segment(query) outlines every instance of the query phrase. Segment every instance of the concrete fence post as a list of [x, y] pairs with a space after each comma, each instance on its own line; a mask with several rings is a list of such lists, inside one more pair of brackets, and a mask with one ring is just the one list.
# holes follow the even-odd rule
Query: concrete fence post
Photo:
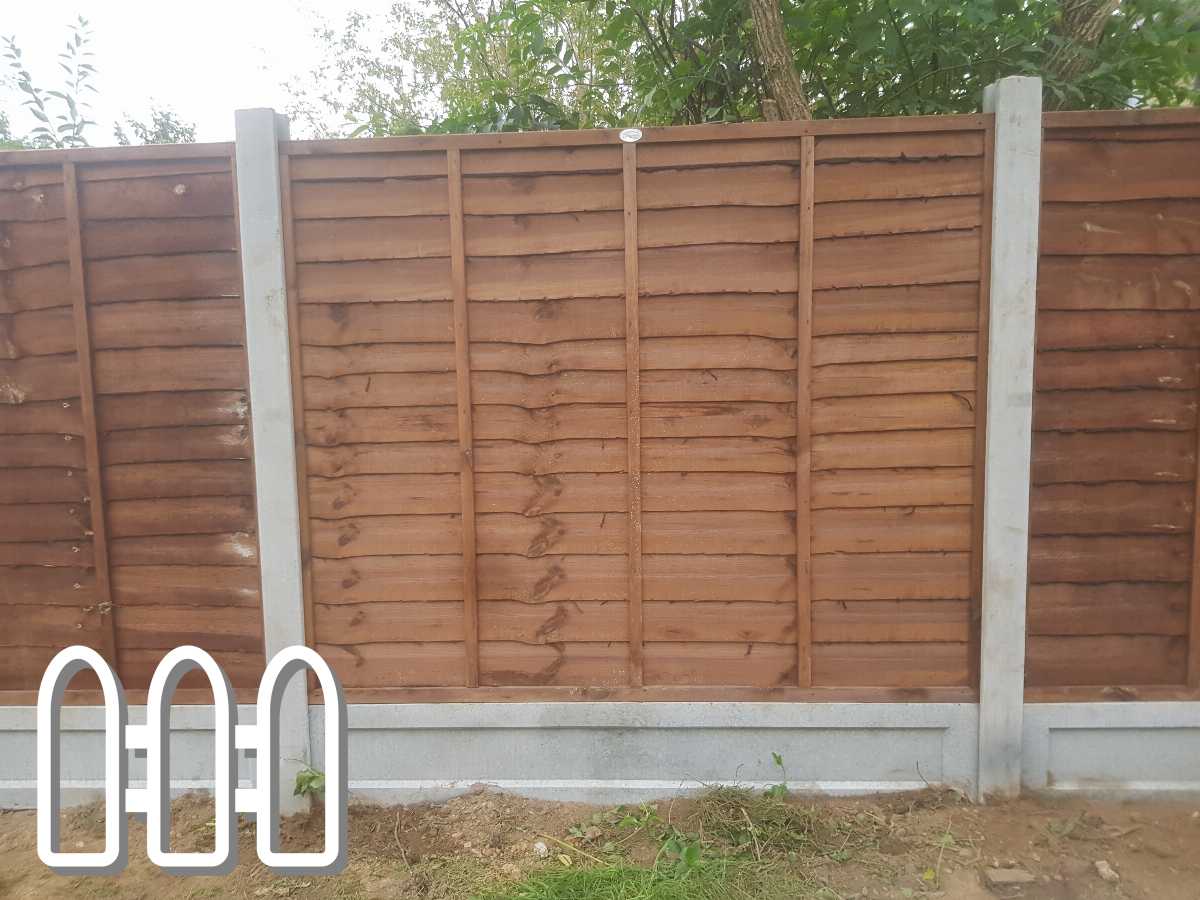
[[984, 113], [994, 113], [988, 343], [982, 561], [982, 610], [980, 647], [978, 795], [1011, 797], [1020, 791], [1024, 682], [1034, 347], [1041, 163], [1042, 84], [1037, 77], [1007, 77], [985, 88]]
[[[295, 444], [278, 142], [287, 139], [287, 120], [270, 109], [249, 109], [236, 111], [236, 176], [257, 507], [264, 643], [268, 660], [285, 647], [305, 644], [304, 606], [297, 466]], [[294, 776], [311, 761], [306, 680], [302, 673], [288, 681], [279, 706], [278, 744], [279, 748], [280, 810], [285, 815], [307, 809], [307, 798], [293, 796]]]

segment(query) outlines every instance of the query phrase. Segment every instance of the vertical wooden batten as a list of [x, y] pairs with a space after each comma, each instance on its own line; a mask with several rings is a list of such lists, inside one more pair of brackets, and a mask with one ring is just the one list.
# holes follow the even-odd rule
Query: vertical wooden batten
[[795, 481], [796, 495], [796, 597], [797, 683], [800, 688], [810, 687], [812, 683], [812, 649], [811, 456], [813, 273], [815, 194], [815, 142], [812, 135], [801, 137], [801, 160], [797, 260], [798, 283], [797, 298], [796, 465]]
[[447, 152], [447, 173], [449, 200], [451, 279], [453, 302], [453, 324], [455, 351], [456, 393], [460, 472], [464, 632], [467, 687], [479, 686], [479, 634], [474, 466], [468, 306], [467, 301], [461, 151], [451, 147]]
[[80, 403], [84, 437], [94, 564], [97, 593], [96, 611], [108, 624], [100, 630], [106, 657], [115, 670], [119, 672], [119, 665], [115, 621], [116, 616], [112, 593], [100, 451], [100, 434], [97, 423], [92, 350], [82, 243], [82, 229], [76, 164], [69, 161], [63, 164], [63, 185], [74, 331], [80, 386]]
[[641, 422], [638, 230], [637, 172], [637, 143], [623, 143], [622, 148], [624, 231], [627, 443], [628, 567], [628, 604], [629, 682], [635, 687], [643, 686], [643, 613], [642, 526]]

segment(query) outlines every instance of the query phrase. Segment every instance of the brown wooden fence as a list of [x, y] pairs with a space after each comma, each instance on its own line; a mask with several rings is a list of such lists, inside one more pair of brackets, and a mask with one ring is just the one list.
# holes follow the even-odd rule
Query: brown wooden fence
[[[285, 143], [281, 165], [298, 436], [308, 639], [338, 670], [353, 700], [593, 698], [971, 699], [977, 679], [991, 116], [657, 129], [633, 146], [600, 132]], [[255, 515], [230, 145], [0, 154], [0, 597], [9, 625], [0, 635], [0, 702], [28, 702], [52, 651], [81, 640], [106, 650], [135, 694], [164, 650], [186, 641], [213, 651], [240, 688], [254, 685], [262, 664]], [[1106, 115], [1047, 118], [1029, 628], [1031, 697], [1108, 687], [1107, 696], [1177, 695], [1198, 670], [1192, 546], [1196, 457], [1196, 298], [1200, 295], [1196, 124], [1147, 126]]]
[[182, 643], [196, 643], [215, 653], [236, 686], [255, 686], [263, 662], [245, 360], [230, 144], [165, 149], [11, 154], [0, 164], [0, 402], [0, 453], [0, 602], [6, 623], [0, 631], [0, 702], [31, 700], [48, 659], [66, 644], [85, 643], [104, 651], [129, 689], [144, 689], [162, 652]]
[[899, 132], [803, 136], [767, 127], [665, 131], [636, 146], [575, 135], [498, 140], [291, 143], [285, 148], [286, 216], [305, 434], [312, 639], [356, 697], [554, 696], [678, 696], [684, 688], [714, 696], [775, 696], [822, 688], [959, 689], [969, 685], [981, 271], [987, 186], [988, 120], [968, 117], [885, 125]]
[[1035, 696], [1162, 697], [1200, 686], [1200, 641], [1187, 641], [1200, 627], [1194, 559], [1197, 428], [1197, 368], [1200, 363], [1200, 124], [1138, 124], [1130, 117], [1050, 117], [1044, 143], [1043, 199], [1038, 304], [1027, 678]]

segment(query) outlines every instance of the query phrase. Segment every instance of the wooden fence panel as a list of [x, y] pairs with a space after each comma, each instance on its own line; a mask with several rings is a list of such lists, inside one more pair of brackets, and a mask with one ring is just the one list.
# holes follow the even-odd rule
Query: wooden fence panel
[[567, 696], [664, 697], [682, 688], [707, 696], [819, 696], [821, 690], [851, 688], [878, 698], [897, 688], [915, 697], [968, 687], [975, 548], [975, 462], [988, 131], [982, 127], [938, 133], [738, 137], [595, 145], [380, 144], [366, 153], [321, 143], [291, 142], [284, 157], [305, 436], [314, 642], [337, 664], [351, 695], [366, 699]]
[[1136, 142], [1120, 126], [1073, 127], [1069, 117], [1048, 117], [1044, 149], [1034, 425], [1027, 681], [1032, 698], [1161, 696], [1167, 688], [1200, 687], [1200, 644], [1192, 638], [1200, 615], [1194, 566], [1197, 372], [1200, 364], [1200, 234], [1193, 213], [1200, 208], [1200, 127], [1139, 127]]
[[[0, 191], [5, 250], [1, 251], [4, 411], [0, 413], [5, 467], [0, 488], [0, 521], [17, 523], [12, 533], [0, 526], [0, 540], [19, 539], [0, 579], [0, 603], [13, 606], [8, 647], [28, 664], [6, 666], [0, 688], [18, 703], [34, 689], [51, 654], [69, 643], [91, 643], [105, 651], [133, 696], [144, 690], [160, 655], [185, 642], [213, 652], [239, 690], [253, 689], [263, 664], [240, 272], [229, 145], [197, 147], [195, 158], [146, 155], [115, 161], [68, 161], [31, 169], [5, 168]], [[189, 691], [203, 682], [185, 677], [181, 699], [204, 701], [208, 690]]]

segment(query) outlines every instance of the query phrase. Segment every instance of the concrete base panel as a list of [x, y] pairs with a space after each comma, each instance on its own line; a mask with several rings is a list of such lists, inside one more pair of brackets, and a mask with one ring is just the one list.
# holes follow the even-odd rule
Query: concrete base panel
[[[921, 789], [929, 785], [947, 785], [971, 793], [975, 780], [977, 715], [974, 704], [591, 703], [349, 705], [348, 768], [352, 799], [377, 803], [407, 803], [448, 798], [484, 784], [530, 797], [608, 803], [631, 802], [685, 793], [713, 784], [741, 784], [755, 789], [784, 780], [771, 755], [781, 754], [791, 788], [816, 793], [849, 794]], [[102, 712], [97, 708], [67, 708], [63, 712], [64, 805], [99, 799], [103, 775]], [[36, 778], [34, 709], [23, 707], [0, 708], [0, 807], [27, 807], [33, 804]], [[204, 789], [213, 764], [210, 707], [180, 707], [172, 715], [172, 784], [177, 790]], [[314, 765], [320, 769], [323, 756], [323, 706], [309, 708]], [[254, 760], [239, 752], [240, 787], [253, 786]], [[130, 759], [131, 787], [144, 780], [144, 760]], [[254, 708], [239, 706], [239, 722], [253, 722]], [[144, 722], [144, 708], [131, 707], [130, 722]]]

